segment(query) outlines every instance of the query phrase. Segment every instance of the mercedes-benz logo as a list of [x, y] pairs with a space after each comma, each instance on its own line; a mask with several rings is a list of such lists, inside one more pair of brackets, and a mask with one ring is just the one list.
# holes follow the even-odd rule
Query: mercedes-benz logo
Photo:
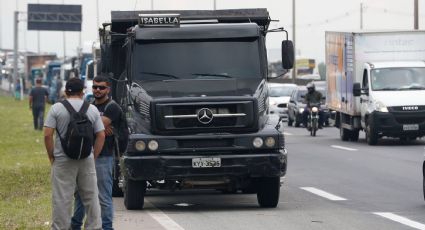
[[208, 124], [212, 122], [213, 118], [213, 113], [210, 109], [206, 108], [203, 108], [199, 110], [197, 114], [198, 121], [203, 124]]

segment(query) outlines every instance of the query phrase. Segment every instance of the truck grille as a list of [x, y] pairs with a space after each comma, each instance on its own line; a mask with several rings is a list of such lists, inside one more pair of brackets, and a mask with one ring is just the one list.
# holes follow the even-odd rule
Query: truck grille
[[420, 124], [424, 122], [425, 122], [425, 114], [423, 114], [422, 117], [407, 117], [399, 116], [395, 116], [396, 121], [400, 124]]
[[425, 112], [404, 111], [402, 112], [391, 112], [393, 115], [396, 121], [400, 124], [419, 124], [425, 122]]
[[227, 129], [238, 130], [238, 129], [242, 130], [256, 126], [255, 117], [257, 113], [254, 108], [256, 103], [253, 100], [249, 101], [243, 101], [205, 102], [199, 102], [165, 103], [163, 102], [155, 104], [155, 116], [154, 129], [158, 132], [188, 131], [201, 132], [210, 132], [215, 130], [221, 132], [225, 132], [230, 131]]
[[178, 140], [178, 147], [181, 148], [208, 148], [227, 147], [232, 147], [233, 145], [233, 139], [197, 139], [195, 140]]

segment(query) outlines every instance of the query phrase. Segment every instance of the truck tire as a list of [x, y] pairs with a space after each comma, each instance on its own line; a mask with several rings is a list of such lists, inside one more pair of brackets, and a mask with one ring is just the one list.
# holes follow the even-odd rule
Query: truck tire
[[124, 199], [124, 203], [125, 207], [129, 210], [139, 210], [143, 209], [144, 205], [144, 198], [146, 191], [146, 181], [138, 181], [129, 179], [125, 182]]
[[351, 133], [350, 136], [350, 140], [354, 142], [357, 142], [359, 138], [359, 130], [351, 130], [350, 133]]
[[275, 208], [277, 205], [279, 201], [280, 191], [280, 177], [264, 177], [266, 178], [261, 178], [258, 185], [257, 200], [260, 206], [260, 207], [267, 208]]
[[377, 133], [375, 129], [373, 121], [370, 120], [367, 125], [366, 128], [366, 140], [369, 145], [376, 145], [378, 142], [378, 138], [379, 138]]
[[342, 141], [348, 141], [350, 137], [350, 130], [346, 129], [342, 127], [342, 122], [340, 118], [339, 128], [340, 132], [340, 137]]
[[423, 191], [424, 201], [425, 199], [425, 176], [423, 176]]

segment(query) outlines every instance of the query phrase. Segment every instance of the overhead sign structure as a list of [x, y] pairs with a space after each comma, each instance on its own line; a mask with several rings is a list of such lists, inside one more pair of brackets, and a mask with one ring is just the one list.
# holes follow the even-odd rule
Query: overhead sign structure
[[28, 30], [37, 30], [60, 31], [81, 31], [82, 15], [82, 5], [70, 5], [48, 4], [28, 4]]

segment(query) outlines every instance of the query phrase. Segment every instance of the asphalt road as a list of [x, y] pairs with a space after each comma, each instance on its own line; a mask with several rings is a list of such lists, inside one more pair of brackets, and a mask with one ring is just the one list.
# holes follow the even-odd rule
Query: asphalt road
[[284, 129], [289, 156], [288, 170], [281, 191], [279, 206], [273, 209], [263, 209], [258, 207], [256, 195], [236, 194], [224, 194], [214, 191], [182, 191], [173, 193], [160, 191], [149, 192], [145, 199], [147, 203], [145, 209], [140, 211], [127, 211], [123, 206], [123, 198], [115, 198], [115, 221], [114, 225], [116, 229], [181, 229], [192, 230], [203, 229], [208, 230], [247, 229], [336, 229], [374, 229], [425, 229], [425, 204], [422, 191], [422, 174], [421, 170], [425, 148], [425, 139], [402, 143], [395, 139], [383, 139], [378, 146], [367, 146], [362, 132], [359, 142], [342, 142], [339, 138], [339, 131], [335, 128], [325, 128], [319, 131], [316, 137], [310, 137], [306, 129], [289, 127], [285, 125]]

